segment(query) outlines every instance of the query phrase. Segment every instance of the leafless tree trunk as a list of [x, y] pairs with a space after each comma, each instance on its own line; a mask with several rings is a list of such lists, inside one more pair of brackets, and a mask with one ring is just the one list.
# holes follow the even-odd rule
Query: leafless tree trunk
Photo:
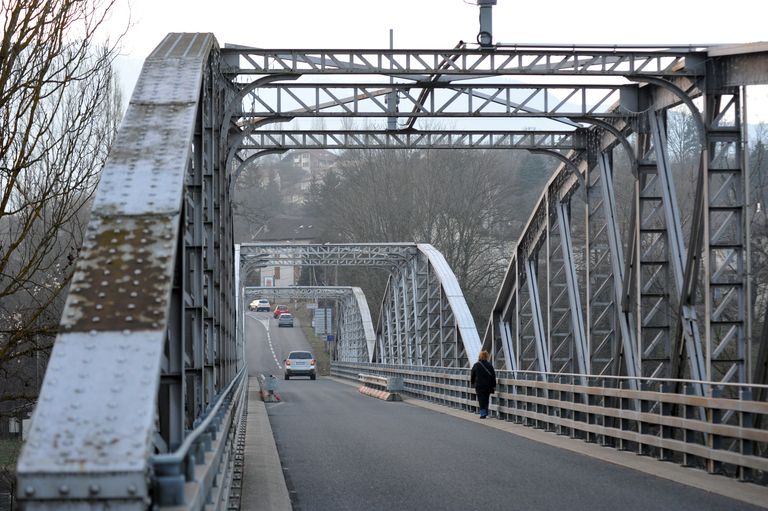
[[116, 43], [95, 44], [95, 33], [104, 23], [116, 0], [3, 0], [0, 8], [3, 30], [0, 46], [0, 415], [12, 402], [17, 409], [27, 409], [36, 396], [41, 370], [37, 365], [41, 351], [44, 359], [57, 329], [63, 298], [79, 248], [91, 198], [122, 113], [121, 100], [112, 67], [117, 51]]

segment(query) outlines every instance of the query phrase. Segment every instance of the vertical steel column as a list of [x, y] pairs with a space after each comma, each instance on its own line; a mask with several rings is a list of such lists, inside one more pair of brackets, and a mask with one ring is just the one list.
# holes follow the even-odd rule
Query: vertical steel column
[[673, 307], [670, 300], [671, 286], [669, 271], [669, 259], [670, 251], [667, 245], [667, 225], [664, 214], [664, 203], [658, 169], [652, 158], [649, 135], [641, 133], [638, 137], [638, 172], [635, 188], [635, 207], [637, 211], [635, 224], [637, 244], [635, 256], [639, 262], [635, 277], [636, 288], [638, 334], [641, 354], [641, 372], [643, 376], [673, 378], [678, 376], [671, 372], [673, 357], [677, 356], [677, 351], [674, 347], [672, 332]]
[[[623, 294], [623, 279], [624, 265], [623, 250], [618, 228], [616, 213], [611, 166], [606, 153], [601, 153], [598, 157], [598, 164], [602, 191], [603, 207], [610, 250], [611, 263], [613, 272], [614, 302], [617, 308], [621, 305]], [[632, 378], [629, 382], [631, 388], [635, 390], [639, 387], [637, 379], [638, 373], [637, 353], [635, 335], [631, 315], [628, 311], [617, 310], [617, 318], [619, 326], [627, 375]]]
[[[530, 292], [531, 287], [528, 277], [526, 259], [520, 259], [525, 256], [522, 250], [518, 250], [516, 257], [517, 263], [517, 277], [518, 281], [523, 281], [518, 287], [521, 296], [519, 301], [518, 312], [519, 327], [518, 332], [519, 346], [518, 350], [519, 366], [520, 370], [536, 371], [538, 366], [537, 357], [536, 321], [534, 319], [533, 308], [531, 304], [532, 296]], [[537, 284], [533, 282], [534, 287]]]
[[584, 326], [584, 322], [572, 245], [569, 215], [564, 202], [558, 202], [557, 209], [560, 235], [561, 249], [570, 305], [570, 313], [572, 333], [575, 349], [577, 366], [579, 374], [590, 374], [591, 370]]
[[[653, 112], [649, 112], [649, 121], [655, 152], [658, 177], [662, 195], [662, 199], [671, 267], [676, 296], [681, 297], [684, 289], [683, 279], [687, 257], [673, 177], [669, 168], [666, 147], [666, 136], [662, 120]], [[682, 298], [678, 298], [682, 315], [681, 322], [685, 343], [691, 378], [695, 380], [702, 381], [707, 377], [702, 350], [702, 344], [695, 309], [684, 303]], [[699, 395], [703, 395], [704, 390], [702, 386], [696, 384], [695, 388]]]
[[550, 359], [541, 309], [535, 264], [535, 261], [529, 258], [525, 262], [530, 304], [535, 341], [536, 356], [538, 371], [547, 373], [551, 372]]
[[412, 306], [416, 353], [416, 361], [417, 365], [429, 365], [428, 358], [428, 353], [425, 345], [427, 336], [426, 331], [427, 320], [426, 295], [426, 280], [422, 270], [424, 263], [419, 256], [415, 258], [411, 270], [411, 279], [413, 290], [412, 294], [413, 302]]
[[561, 234], [558, 201], [555, 194], [549, 194], [549, 198], [552, 203], [547, 209], [548, 213], [547, 218], [547, 267], [549, 275], [547, 284], [549, 300], [547, 306], [547, 315], [550, 363], [553, 372], [560, 373], [575, 373], [579, 371], [574, 354], [574, 338], [571, 326], [569, 310], [570, 309], [568, 284], [566, 273], [565, 256], [563, 252], [563, 242]]
[[[515, 273], [515, 282], [511, 290], [504, 308], [499, 316], [497, 324], [501, 341], [505, 364], [504, 369], [514, 371], [518, 370], [517, 357], [517, 349], [516, 344], [518, 336], [517, 308], [518, 298], [518, 285], [517, 274]], [[511, 270], [518, 263], [516, 258], [510, 266]], [[515, 321], [514, 334], [512, 332], [511, 321]]]
[[428, 323], [427, 327], [428, 335], [428, 358], [430, 366], [438, 366], [442, 363], [441, 352], [442, 354], [440, 322], [441, 317], [440, 312], [440, 286], [435, 284], [427, 262], [425, 273], [427, 284], [427, 297]]
[[413, 298], [409, 298], [409, 287], [411, 292], [414, 289], [409, 284], [409, 268], [412, 263], [412, 261], [404, 265], [400, 270], [399, 284], [401, 293], [401, 299], [403, 314], [403, 326], [405, 333], [405, 345], [406, 355], [405, 359], [407, 365], [414, 365], [415, 359], [415, 322], [410, 309], [410, 303]]
[[590, 352], [591, 366], [595, 374], [612, 374], [617, 367], [620, 349], [620, 337], [616, 325], [618, 315], [614, 297], [613, 283], [616, 277], [612, 274], [611, 255], [602, 189], [601, 173], [595, 169], [588, 167], [585, 173], [587, 192], [585, 224], [587, 270], [585, 299], [587, 310], [587, 327]]
[[703, 245], [705, 268], [704, 285], [705, 307], [709, 312], [706, 342], [709, 366], [707, 375], [710, 380], [745, 383], [748, 379], [745, 362], [749, 347], [746, 326], [751, 297], [746, 295], [746, 263], [745, 259], [747, 239], [744, 228], [745, 219], [746, 195], [742, 151], [742, 115], [739, 88], [713, 91], [706, 95], [704, 118], [707, 142], [704, 195], [706, 210], [704, 217]]

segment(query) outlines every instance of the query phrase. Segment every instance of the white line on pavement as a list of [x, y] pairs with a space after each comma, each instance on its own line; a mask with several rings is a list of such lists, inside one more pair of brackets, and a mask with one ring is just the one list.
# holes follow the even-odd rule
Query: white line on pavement
[[276, 355], [273, 345], [271, 341], [271, 337], [269, 324], [269, 320], [267, 319], [256, 318], [264, 327], [266, 331], [268, 344], [273, 357], [278, 368], [278, 369], [282, 369], [282, 365], [281, 365], [277, 356]]

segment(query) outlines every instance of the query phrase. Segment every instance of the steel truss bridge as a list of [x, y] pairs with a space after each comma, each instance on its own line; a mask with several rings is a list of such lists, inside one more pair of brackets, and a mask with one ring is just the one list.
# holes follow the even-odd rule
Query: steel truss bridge
[[377, 339], [366, 298], [361, 288], [345, 286], [294, 286], [290, 287], [243, 287], [244, 304], [258, 297], [269, 299], [273, 304], [278, 300], [331, 300], [336, 302], [335, 338], [338, 340], [337, 359], [341, 361], [357, 362], [361, 360], [372, 361]]
[[[752, 281], [746, 89], [751, 85], [768, 83], [768, 46], [756, 44], [731, 47], [503, 46], [441, 50], [281, 50], [220, 46], [211, 34], [169, 34], [147, 59], [104, 171], [27, 442], [18, 465], [20, 496], [27, 508], [142, 509], [148, 506], [226, 507], [232, 495], [231, 477], [246, 391], [240, 314], [246, 291], [238, 280], [242, 267], [289, 259], [301, 264], [380, 266], [391, 273], [371, 347], [369, 333], [348, 335], [348, 348], [332, 370], [342, 378], [359, 370], [404, 376], [407, 393], [456, 406], [467, 401], [467, 369], [481, 347], [491, 351], [502, 380], [493, 407], [503, 418], [765, 484], [768, 330], [755, 332], [754, 298], [763, 283]], [[416, 244], [284, 247], [253, 245], [234, 250], [230, 193], [233, 181], [267, 153], [312, 148], [468, 148], [525, 149], [550, 154], [555, 170], [511, 256], [511, 262], [481, 341], [451, 270], [434, 247]], [[695, 122], [701, 155], [693, 201], [681, 205], [669, 160], [668, 111], [682, 106]], [[420, 129], [422, 119], [449, 118], [458, 126], [449, 130]], [[302, 118], [325, 118], [327, 129], [305, 129], [295, 124]], [[519, 118], [543, 127], [506, 130]], [[360, 127], [342, 120], [361, 117], [379, 120]]]
[[[379, 362], [393, 364], [446, 367], [466, 367], [477, 358], [481, 344], [474, 321], [455, 276], [441, 253], [429, 244], [334, 244], [317, 245], [271, 244], [240, 244], [239, 249], [241, 271], [270, 265], [337, 266], [358, 266], [380, 268], [388, 271], [389, 275], [376, 329], [375, 345], [355, 328], [345, 332], [347, 316], [341, 316], [338, 348], [339, 360], [347, 362]], [[367, 304], [360, 309], [351, 323], [365, 322], [370, 313]], [[262, 288], [268, 293], [274, 293], [268, 288]]]

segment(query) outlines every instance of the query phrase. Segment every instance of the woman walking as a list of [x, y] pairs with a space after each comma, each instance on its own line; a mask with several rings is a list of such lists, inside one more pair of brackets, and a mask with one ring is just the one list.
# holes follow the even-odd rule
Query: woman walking
[[470, 384], [475, 387], [478, 402], [479, 412], [479, 419], [485, 419], [488, 415], [490, 393], [491, 394], [495, 392], [496, 380], [495, 370], [489, 360], [489, 353], [486, 351], [481, 351], [479, 355], [479, 360], [472, 366], [471, 373]]

